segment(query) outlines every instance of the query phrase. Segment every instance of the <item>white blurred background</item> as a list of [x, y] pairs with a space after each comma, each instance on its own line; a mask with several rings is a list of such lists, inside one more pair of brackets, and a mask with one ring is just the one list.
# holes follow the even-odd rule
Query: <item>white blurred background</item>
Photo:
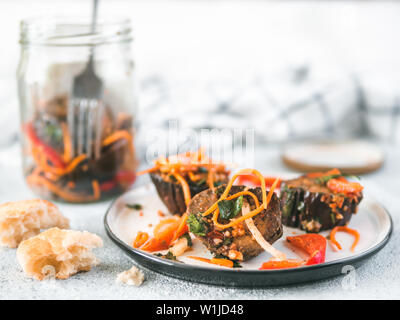
[[[255, 128], [260, 141], [278, 141], [301, 137], [318, 136], [322, 134], [367, 136], [395, 142], [400, 140], [400, 99], [399, 95], [400, 71], [400, 48], [398, 37], [400, 26], [400, 2], [390, 1], [152, 1], [100, 0], [100, 15], [128, 16], [132, 19], [135, 37], [134, 50], [139, 85], [140, 119], [142, 128], [166, 126], [167, 119], [175, 118], [181, 121], [182, 125], [196, 128], [207, 127], [234, 127]], [[1, 44], [0, 77], [0, 146], [15, 141], [18, 124], [18, 110], [15, 73], [19, 57], [19, 21], [33, 15], [69, 14], [74, 15], [90, 14], [91, 0], [0, 0], [0, 34]]]

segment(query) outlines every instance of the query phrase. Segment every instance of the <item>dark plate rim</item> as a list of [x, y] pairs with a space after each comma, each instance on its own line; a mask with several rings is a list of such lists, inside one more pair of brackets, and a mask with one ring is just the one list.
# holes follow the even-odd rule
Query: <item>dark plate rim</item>
[[[109, 225], [107, 219], [112, 207], [123, 196], [121, 196], [114, 199], [110, 204], [104, 216], [104, 224], [107, 235], [114, 243], [124, 251], [140, 256], [151, 261], [165, 266], [172, 267], [190, 272], [203, 271], [214, 271], [216, 276], [230, 274], [228, 275], [238, 274], [252, 276], [250, 275], [268, 274], [279, 275], [307, 272], [314, 270], [318, 270], [357, 262], [365, 259], [381, 250], [388, 242], [392, 236], [393, 228], [393, 220], [388, 210], [380, 202], [379, 204], [388, 216], [390, 225], [388, 231], [383, 239], [377, 244], [365, 251], [356, 255], [315, 265], [284, 269], [268, 270], [243, 270], [240, 268], [227, 269], [217, 268], [213, 268], [202, 266], [196, 266], [164, 259], [134, 248], [130, 246], [121, 240], [114, 234]], [[132, 190], [127, 191], [131, 192]]]

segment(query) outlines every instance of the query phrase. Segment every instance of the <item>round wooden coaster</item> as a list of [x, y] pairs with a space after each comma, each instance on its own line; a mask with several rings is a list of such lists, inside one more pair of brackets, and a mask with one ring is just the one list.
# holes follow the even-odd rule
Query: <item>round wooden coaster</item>
[[354, 140], [350, 141], [339, 141], [289, 144], [284, 150], [282, 154], [282, 160], [287, 166], [298, 171], [305, 172], [326, 171], [337, 167], [342, 173], [357, 174], [362, 174], [371, 172], [380, 168], [384, 161], [384, 155], [382, 150], [373, 144], [359, 140]]

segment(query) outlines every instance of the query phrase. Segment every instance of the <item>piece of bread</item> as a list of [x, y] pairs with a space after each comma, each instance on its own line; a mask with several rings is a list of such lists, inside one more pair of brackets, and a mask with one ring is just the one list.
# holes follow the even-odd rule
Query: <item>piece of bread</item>
[[91, 267], [97, 265], [99, 261], [91, 250], [92, 249], [103, 245], [102, 239], [97, 235], [84, 231], [62, 230], [58, 228], [52, 228], [22, 242], [17, 249], [17, 259], [26, 274], [30, 277], [40, 280], [53, 276], [58, 279], [66, 279], [70, 276], [80, 271], [89, 271]]
[[123, 283], [129, 285], [139, 286], [143, 283], [144, 279], [144, 275], [142, 271], [140, 271], [137, 267], [133, 266], [132, 267], [132, 268], [123, 272], [119, 274], [118, 273], [117, 280], [115, 280], [119, 283]]
[[46, 229], [54, 227], [65, 228], [69, 228], [69, 220], [63, 216], [57, 206], [48, 201], [39, 199], [34, 199], [5, 203], [0, 206], [0, 246], [4, 246], [12, 248], [16, 248], [20, 242], [38, 234], [39, 234], [42, 229]]

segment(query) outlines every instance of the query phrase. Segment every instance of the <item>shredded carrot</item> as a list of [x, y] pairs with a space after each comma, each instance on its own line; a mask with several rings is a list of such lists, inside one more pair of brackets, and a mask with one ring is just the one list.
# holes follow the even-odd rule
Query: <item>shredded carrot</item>
[[86, 159], [86, 155], [82, 154], [78, 156], [71, 161], [66, 168], [61, 168], [53, 167], [49, 165], [44, 152], [37, 151], [32, 153], [32, 155], [35, 161], [39, 167], [41, 167], [44, 172], [53, 174], [54, 175], [58, 176], [62, 176], [67, 174], [73, 171], [80, 163]]
[[130, 142], [132, 141], [132, 137], [130, 133], [128, 131], [124, 130], [120, 130], [118, 131], [117, 131], [105, 138], [102, 142], [102, 146], [104, 147], [109, 145], [121, 139], [124, 139]]
[[237, 177], [241, 175], [248, 174], [254, 174], [258, 176], [260, 180], [261, 184], [263, 200], [263, 207], [266, 208], [266, 192], [265, 181], [261, 173], [254, 169], [243, 169], [239, 171], [238, 171], [230, 180], [224, 192], [216, 203], [215, 203], [208, 209], [203, 213], [203, 216], [206, 216], [210, 214], [215, 210], [216, 210], [218, 206], [218, 202], [225, 199], [229, 193], [230, 189], [232, 188], [233, 184]]
[[139, 248], [146, 243], [149, 238], [149, 234], [148, 233], [139, 231], [133, 243], [133, 247], [135, 248]]
[[211, 190], [214, 190], [215, 189], [214, 184], [214, 173], [212, 168], [209, 168], [207, 178], [207, 182]]
[[196, 181], [200, 180], [201, 178], [201, 176], [199, 175], [194, 174], [192, 171], [189, 171], [188, 173], [190, 180], [195, 182]]
[[195, 256], [189, 256], [187, 257], [193, 259], [207, 263], [213, 264], [225, 267], [232, 268], [233, 268], [233, 261], [227, 259], [223, 259], [215, 258], [209, 259], [201, 257]]
[[213, 217], [213, 221], [215, 226], [221, 229], [225, 229], [233, 226], [243, 221], [251, 218], [258, 214], [265, 209], [266, 209], [271, 199], [273, 194], [276, 187], [279, 182], [279, 178], [277, 178], [275, 182], [272, 186], [268, 194], [266, 205], [266, 206], [263, 205], [264, 203], [248, 213], [236, 219], [231, 220], [231, 222], [227, 224], [222, 224], [218, 223], [218, 218], [219, 210], [217, 209], [214, 213]]
[[136, 173], [137, 175], [138, 176], [146, 174], [152, 172], [156, 171], [160, 168], [158, 166], [154, 166], [154, 167], [144, 170], [140, 171]]
[[100, 185], [99, 187], [99, 182], [97, 180], [93, 180], [92, 182], [93, 194], [94, 192], [93, 196], [94, 200], [96, 200], [100, 199], [101, 194]]
[[177, 229], [174, 234], [173, 239], [172, 237], [171, 243], [178, 239], [181, 235], [182, 236], [185, 232], [186, 234], [188, 226], [187, 228], [186, 222], [188, 217], [187, 213], [184, 213], [180, 219], [180, 223]]
[[72, 145], [68, 128], [66, 124], [64, 123], [61, 124], [61, 125], [63, 133], [63, 139], [64, 149], [63, 158], [64, 162], [68, 163], [71, 161], [72, 155]]
[[354, 236], [356, 238], [355, 239], [351, 247], [351, 251], [355, 251], [354, 250], [358, 243], [360, 238], [360, 235], [358, 231], [354, 229], [349, 228], [346, 226], [335, 226], [337, 227], [333, 228], [330, 234], [330, 238], [331, 244], [335, 245], [340, 251], [342, 248], [340, 244], [336, 239], [335, 236], [338, 231], [346, 232]]
[[233, 268], [233, 261], [226, 259], [214, 258], [210, 260], [210, 263], [225, 267], [232, 268]]
[[157, 211], [158, 216], [163, 217], [166, 215], [160, 210]]
[[204, 262], [209, 263], [210, 263], [211, 260], [210, 259], [196, 256], [187, 256], [187, 258], [188, 258]]
[[148, 173], [156, 171], [160, 171], [162, 173], [169, 173], [174, 172], [182, 174], [188, 173], [189, 177], [192, 181], [196, 181], [202, 177], [199, 176], [192, 173], [198, 171], [199, 167], [203, 167], [207, 168], [210, 173], [211, 168], [214, 174], [216, 172], [221, 172], [230, 173], [226, 169], [226, 164], [219, 162], [213, 161], [205, 155], [204, 149], [200, 148], [197, 152], [186, 152], [182, 154], [174, 155], [170, 156], [167, 158], [161, 156], [156, 160], [154, 161], [154, 165], [153, 167], [139, 172], [138, 175], [142, 175]]
[[187, 182], [180, 174], [176, 173], [172, 173], [172, 174], [180, 183], [182, 187], [184, 195], [185, 202], [186, 206], [188, 206], [191, 199], [191, 195], [189, 186]]
[[259, 208], [259, 201], [255, 194], [251, 192], [246, 190], [247, 191], [242, 191], [235, 194], [226, 198], [226, 200], [231, 200], [236, 198], [242, 195], [248, 195], [252, 197], [255, 202], [257, 208], [258, 206]]

